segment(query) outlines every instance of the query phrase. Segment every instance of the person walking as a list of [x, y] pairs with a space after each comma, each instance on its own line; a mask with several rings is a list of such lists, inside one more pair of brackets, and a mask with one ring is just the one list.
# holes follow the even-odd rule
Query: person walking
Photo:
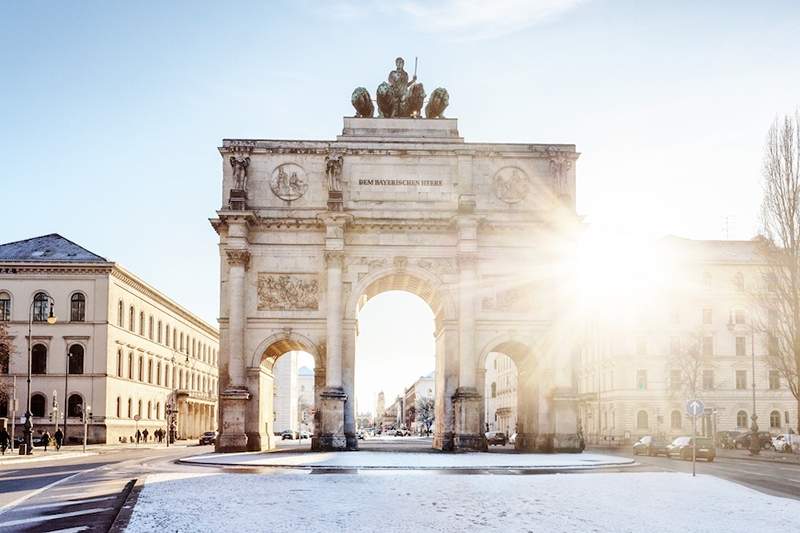
[[61, 428], [58, 428], [55, 433], [54, 436], [56, 448], [57, 451], [60, 451], [61, 448], [63, 443], [63, 438], [64, 436], [62, 431]]
[[145, 428], [142, 434], [143, 438], [143, 440], [146, 444], [148, 442], [149, 432], [146, 428]]
[[44, 449], [45, 454], [50, 443], [51, 436], [49, 432], [46, 429], [42, 435], [42, 441], [44, 448]]
[[140, 442], [142, 435], [141, 431], [137, 429], [136, 432], [135, 436], [136, 444], [138, 445]]
[[0, 430], [0, 449], [3, 455], [8, 447], [10, 442], [10, 436], [6, 428], [3, 426]]

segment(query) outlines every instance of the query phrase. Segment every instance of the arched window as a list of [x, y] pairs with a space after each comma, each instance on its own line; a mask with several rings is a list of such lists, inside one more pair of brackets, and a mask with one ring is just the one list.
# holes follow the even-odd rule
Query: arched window
[[162, 331], [162, 323], [159, 319], [157, 329], [157, 341], [158, 343], [162, 343], [163, 338]]
[[128, 379], [133, 379], [134, 367], [134, 361], [133, 357], [134, 357], [132, 352], [129, 352], [128, 359]]
[[491, 396], [492, 398], [496, 398], [497, 392], [497, 387], [496, 382], [492, 382], [490, 388], [491, 386]]
[[45, 413], [46, 399], [44, 395], [39, 393], [35, 393], [37, 394], [32, 395], [30, 403], [31, 405], [31, 412], [33, 416], [38, 417], [44, 417]]
[[144, 371], [144, 363], [143, 356], [139, 355], [138, 366], [138, 379], [139, 381], [143, 381]]
[[118, 327], [124, 327], [124, 304], [122, 300], [121, 299], [118, 303], [118, 317], [117, 323]]
[[180, 334], [180, 346], [179, 351], [183, 352], [184, 350], [184, 336], [182, 331]]
[[637, 429], [645, 429], [645, 430], [649, 428], [648, 417], [647, 412], [642, 410], [638, 412], [637, 417]]
[[156, 405], [156, 409], [155, 413], [156, 419], [161, 419], [161, 406], [160, 402], [157, 402]]
[[132, 399], [130, 398], [128, 399], [127, 412], [127, 418], [133, 418], [132, 407]]
[[164, 383], [165, 386], [168, 387], [170, 386], [170, 368], [168, 363], [165, 363], [164, 368], [165, 368]]
[[8, 400], [7, 398], [3, 398], [1, 399], [0, 400], [0, 417], [7, 418], [8, 416]]
[[31, 362], [31, 374], [46, 374], [47, 370], [47, 347], [42, 344], [37, 344], [32, 347]]
[[83, 398], [78, 394], [73, 394], [69, 396], [68, 405], [68, 417], [81, 417], [83, 413]]
[[154, 338], [154, 320], [153, 315], [149, 316], [148, 334], [148, 338], [151, 340], [155, 339]]
[[152, 359], [148, 359], [148, 372], [147, 376], [148, 376], [147, 382], [152, 384], [153, 382], [153, 363]]
[[195, 390], [195, 374], [191, 372], [190, 385], [189, 389], [191, 390]]
[[78, 344], [74, 344], [70, 346], [68, 354], [68, 370], [69, 374], [84, 374], [84, 349], [82, 345]]
[[0, 321], [10, 321], [11, 317], [11, 297], [9, 293], [5, 292], [0, 292]]
[[139, 335], [144, 336], [145, 330], [145, 314], [142, 310], [139, 315]]
[[138, 401], [138, 408], [137, 413], [141, 419], [143, 412], [143, 403], [141, 399], [139, 400]]
[[34, 296], [33, 307], [33, 321], [38, 322], [42, 322], [46, 321], [49, 315], [49, 297], [43, 292], [39, 292]]
[[166, 328], [166, 335], [165, 342], [164, 344], [168, 346], [170, 342], [170, 327], [167, 323]]
[[734, 277], [734, 284], [735, 288], [739, 291], [743, 291], [744, 289], [744, 278], [742, 272], [737, 272]]
[[70, 307], [70, 321], [75, 322], [81, 322], [85, 321], [86, 299], [82, 293], [75, 293], [71, 296]]
[[744, 428], [748, 427], [747, 426], [747, 414], [745, 411], [742, 410], [738, 411], [736, 421], [737, 419], [737, 427]]
[[135, 330], [135, 311], [133, 306], [130, 306], [129, 311], [129, 323], [128, 327], [129, 331], [134, 332]]
[[178, 380], [179, 385], [178, 389], [184, 389], [184, 371], [181, 369], [179, 372], [179, 382]]
[[162, 367], [161, 362], [157, 362], [156, 380], [156, 384], [160, 386], [162, 383]]
[[671, 413], [671, 429], [681, 429], [682, 425], [682, 417], [681, 412], [677, 410], [673, 410]]
[[781, 427], [781, 416], [779, 411], [773, 410], [770, 414], [770, 428], [776, 429]]
[[117, 373], [118, 377], [122, 377], [123, 375], [123, 358], [122, 349], [118, 350], [117, 359]]
[[149, 401], [147, 403], [147, 419], [152, 419], [152, 403], [153, 402]]
[[173, 349], [176, 349], [177, 351], [177, 344], [178, 334], [177, 329], [173, 328], [172, 345]]
[[121, 417], [121, 397], [118, 396], [116, 399], [116, 417], [119, 418]]
[[192, 356], [195, 357], [197, 356], [196, 347], [196, 340], [194, 339], [192, 339]]
[[8, 374], [10, 366], [10, 360], [11, 354], [9, 345], [0, 342], [0, 374]]

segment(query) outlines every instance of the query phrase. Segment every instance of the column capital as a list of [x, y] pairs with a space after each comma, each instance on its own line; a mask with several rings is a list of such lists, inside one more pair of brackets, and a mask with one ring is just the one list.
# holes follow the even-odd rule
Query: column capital
[[324, 253], [325, 260], [328, 267], [337, 267], [341, 268], [343, 264], [344, 254], [343, 250], [326, 250]]
[[227, 249], [225, 251], [228, 264], [232, 266], [236, 266], [240, 265], [246, 268], [248, 267], [251, 255], [249, 251], [245, 249]]

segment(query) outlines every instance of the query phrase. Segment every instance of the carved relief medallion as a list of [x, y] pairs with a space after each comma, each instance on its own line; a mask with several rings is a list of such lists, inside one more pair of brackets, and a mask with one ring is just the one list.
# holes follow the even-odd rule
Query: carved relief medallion
[[316, 274], [283, 274], [259, 272], [258, 277], [257, 289], [258, 293], [258, 310], [317, 310], [319, 305], [319, 284]]
[[524, 171], [516, 167], [504, 167], [495, 174], [492, 181], [495, 194], [499, 199], [507, 203], [511, 204], [519, 202], [526, 198], [530, 189], [530, 184], [528, 177]]
[[277, 167], [273, 172], [270, 182], [270, 186], [273, 193], [282, 200], [291, 201], [301, 198], [306, 192], [308, 185], [305, 172], [299, 165], [292, 163], [287, 163]]

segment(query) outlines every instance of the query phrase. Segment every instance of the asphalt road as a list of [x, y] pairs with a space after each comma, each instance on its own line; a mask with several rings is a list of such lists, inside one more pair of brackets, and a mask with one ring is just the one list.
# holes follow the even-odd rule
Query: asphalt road
[[0, 531], [53, 532], [107, 531], [117, 515], [134, 480], [150, 472], [174, 469], [173, 460], [184, 456], [211, 451], [211, 447], [190, 446], [155, 449], [116, 450], [106, 453], [61, 461], [34, 462], [0, 466]]
[[[714, 462], [709, 463], [703, 460], [696, 461], [696, 473], [701, 474], [707, 474], [738, 483], [772, 495], [791, 498], [800, 500], [800, 465], [768, 462], [761, 460], [752, 460], [743, 454], [741, 458], [728, 458], [717, 456]], [[611, 450], [600, 448], [589, 450], [598, 453], [633, 457], [642, 465], [654, 471], [674, 471], [692, 473], [692, 461], [684, 461], [676, 458], [668, 459], [662, 456], [653, 457], [643, 456], [634, 456], [630, 450]]]

